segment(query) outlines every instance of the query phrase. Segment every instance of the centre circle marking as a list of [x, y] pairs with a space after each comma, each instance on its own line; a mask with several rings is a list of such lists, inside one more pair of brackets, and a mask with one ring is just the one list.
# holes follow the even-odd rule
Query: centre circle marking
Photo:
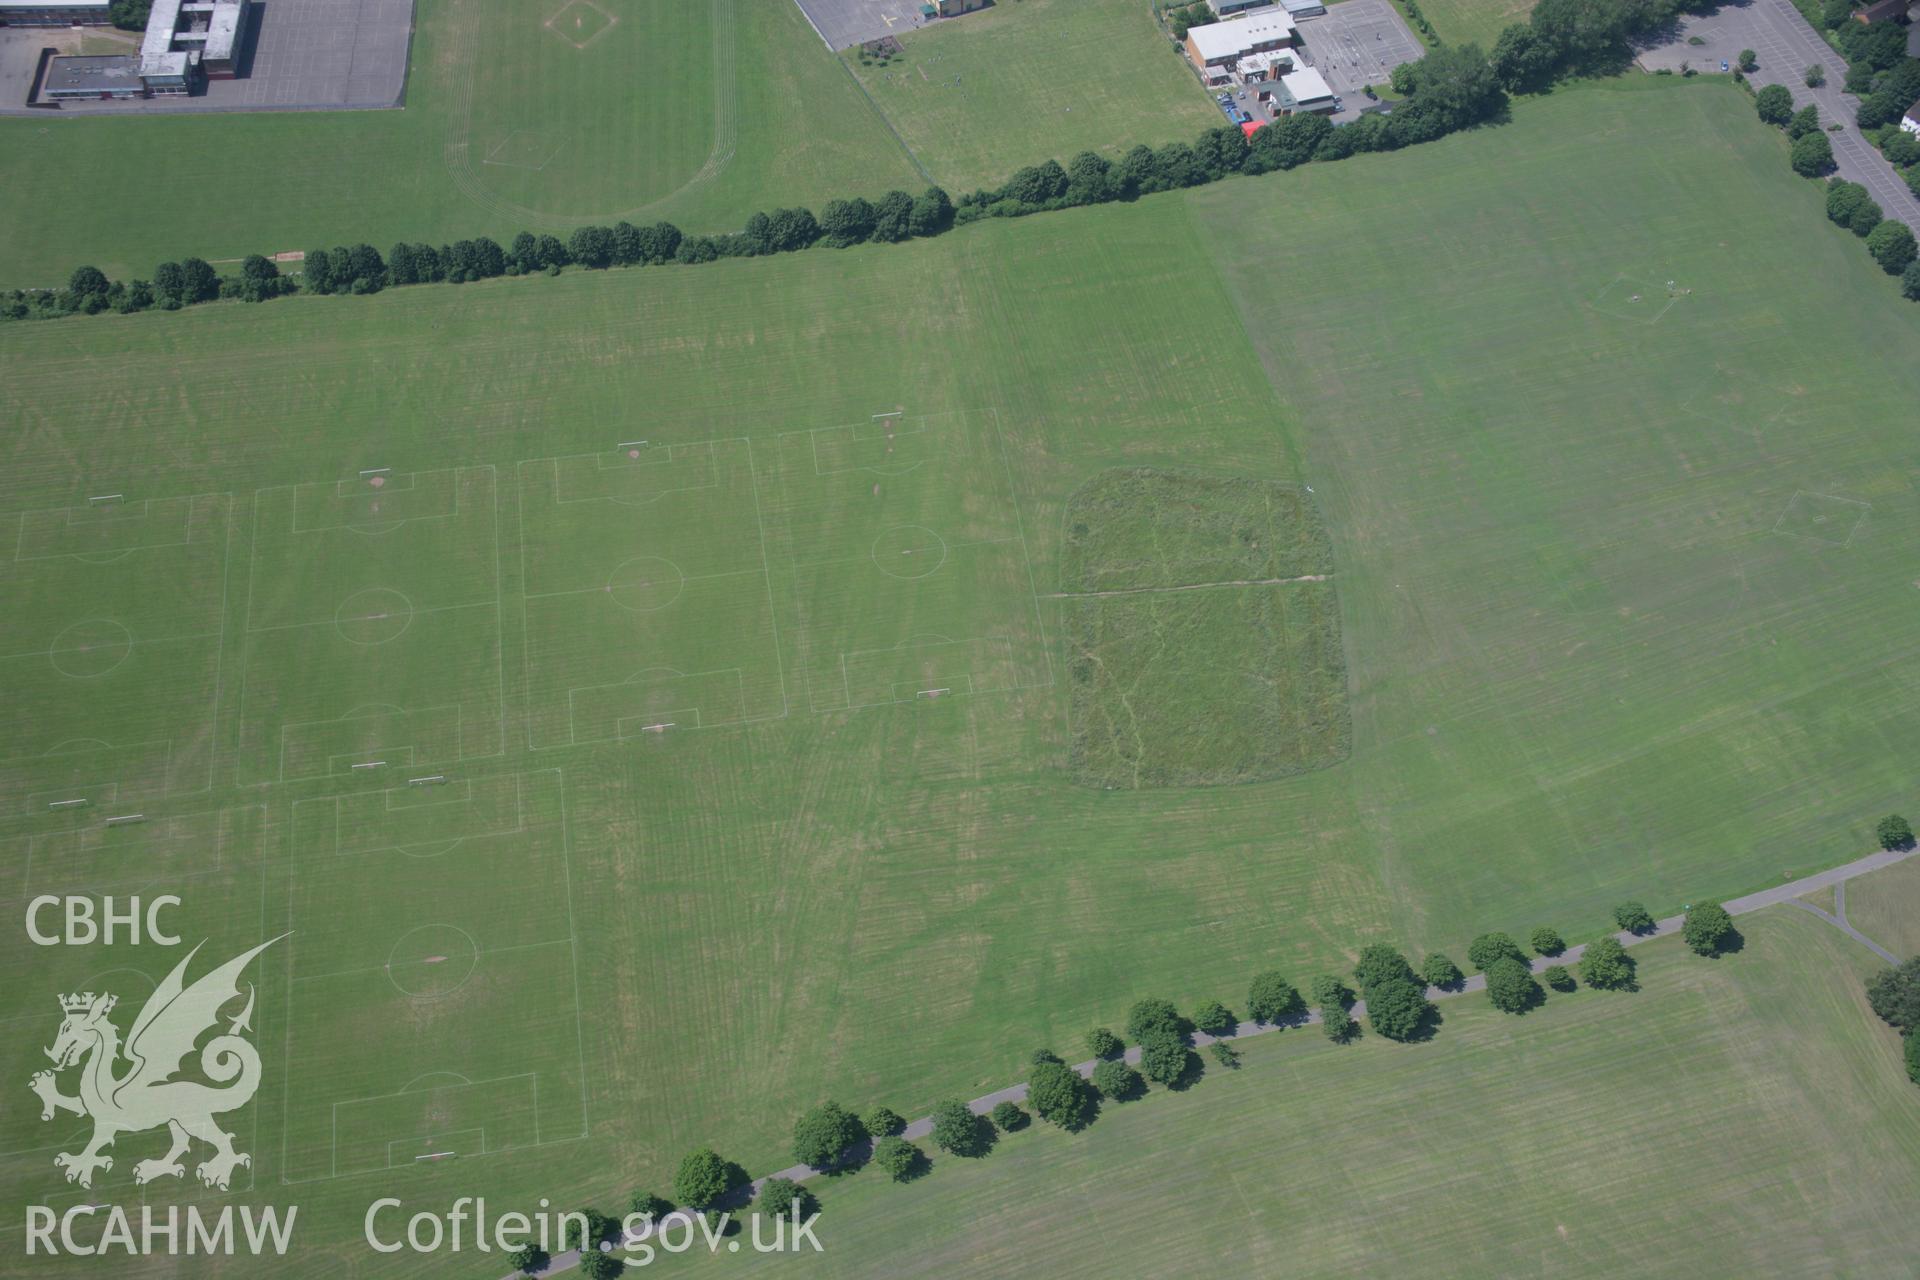
[[73, 678], [88, 679], [103, 676], [121, 665], [131, 653], [134, 637], [123, 624], [108, 618], [93, 618], [74, 623], [59, 634], [49, 648], [48, 656], [55, 669]]
[[412, 601], [400, 591], [382, 587], [358, 590], [343, 601], [336, 613], [335, 624], [342, 637], [352, 643], [368, 646], [382, 644], [397, 638], [407, 630], [414, 616]]
[[888, 576], [908, 580], [927, 577], [943, 565], [948, 553], [947, 545], [942, 538], [931, 530], [919, 525], [899, 525], [885, 531], [874, 542], [871, 553], [876, 566]]
[[448, 994], [467, 982], [477, 964], [478, 948], [471, 936], [456, 926], [444, 924], [429, 924], [416, 927], [403, 934], [393, 946], [386, 964], [386, 972], [393, 985], [406, 995], [431, 999]]
[[684, 590], [685, 578], [678, 566], [672, 561], [656, 557], [636, 557], [623, 562], [610, 574], [605, 589], [615, 603], [632, 612], [650, 612], [665, 608], [678, 600]]

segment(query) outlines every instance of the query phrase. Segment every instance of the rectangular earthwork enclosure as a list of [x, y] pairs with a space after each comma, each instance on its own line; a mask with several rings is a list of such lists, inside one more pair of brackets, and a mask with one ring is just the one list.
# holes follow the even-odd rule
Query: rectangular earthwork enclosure
[[[382, 1169], [449, 1150], [465, 1157], [583, 1136], [584, 1109], [575, 946], [560, 773], [544, 771], [420, 787], [375, 790], [299, 802], [294, 806], [290, 1026], [287, 1048], [286, 1180], [296, 1182]], [[343, 1016], [357, 1030], [342, 1037]]]
[[104, 502], [24, 513], [0, 524], [11, 534], [0, 564], [0, 610], [8, 618], [8, 640], [0, 660], [0, 817], [66, 800], [108, 796], [135, 803], [170, 792], [204, 790], [209, 784], [213, 716], [220, 671], [229, 498], [221, 494], [185, 498]]
[[793, 642], [809, 708], [819, 712], [1047, 685], [1051, 672], [1018, 508], [992, 412], [873, 420], [869, 423], [782, 434], [776, 441], [778, 475], [769, 523], [778, 530], [776, 558], [801, 624]]
[[259, 491], [256, 497], [242, 708], [240, 775], [247, 782], [347, 775], [369, 768], [416, 772], [501, 751], [503, 739], [494, 471], [490, 466], [408, 474], [384, 474]]
[[620, 739], [669, 726], [679, 731], [783, 716], [786, 709], [749, 444], [735, 440], [672, 446], [633, 445], [598, 454], [529, 461], [520, 465], [530, 738], [535, 748]]

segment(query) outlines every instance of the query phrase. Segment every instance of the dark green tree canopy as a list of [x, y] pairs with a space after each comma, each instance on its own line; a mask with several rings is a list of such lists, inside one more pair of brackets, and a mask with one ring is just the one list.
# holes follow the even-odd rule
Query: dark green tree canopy
[[905, 1121], [898, 1113], [883, 1105], [876, 1105], [868, 1110], [862, 1118], [862, 1123], [867, 1132], [877, 1139], [897, 1135], [905, 1128]]
[[795, 1123], [793, 1153], [797, 1160], [813, 1168], [826, 1169], [835, 1166], [847, 1150], [867, 1138], [866, 1130], [859, 1118], [832, 1101], [828, 1101], [806, 1113]]
[[1122, 1052], [1124, 1047], [1119, 1038], [1109, 1029], [1103, 1027], [1094, 1029], [1087, 1034], [1085, 1042], [1087, 1050], [1093, 1057], [1103, 1059], [1115, 1056]]
[[1812, 132], [1795, 140], [1790, 151], [1790, 163], [1795, 172], [1804, 177], [1819, 177], [1833, 169], [1833, 157], [1831, 145], [1824, 132]]
[[1258, 1022], [1271, 1024], [1295, 1019], [1305, 1012], [1305, 1003], [1299, 992], [1278, 971], [1266, 971], [1255, 976], [1250, 986], [1247, 1004], [1249, 1016]]
[[1138, 1002], [1130, 1009], [1126, 1025], [1127, 1037], [1136, 1042], [1143, 1041], [1152, 1031], [1163, 1030], [1184, 1038], [1189, 1028], [1169, 1000], [1150, 998]]
[[879, 1140], [874, 1147], [873, 1163], [897, 1182], [907, 1181], [918, 1173], [924, 1155], [916, 1146], [897, 1136], [889, 1136]]
[[1793, 101], [1791, 91], [1782, 85], [1767, 85], [1757, 92], [1755, 101], [1757, 114], [1763, 122], [1778, 126], [1787, 124], [1793, 113]]
[[1406, 958], [1397, 950], [1387, 944], [1373, 944], [1363, 949], [1353, 972], [1361, 995], [1368, 998], [1375, 987], [1390, 982], [1413, 982], [1416, 976]]
[[1463, 977], [1461, 970], [1449, 957], [1441, 953], [1430, 953], [1424, 960], [1420, 972], [1421, 979], [1430, 987], [1448, 988], [1460, 982]]
[[1196, 1061], [1184, 1038], [1164, 1028], [1158, 1028], [1138, 1038], [1142, 1053], [1140, 1070], [1145, 1077], [1162, 1085], [1173, 1086], [1185, 1081]]
[[1369, 1022], [1375, 1032], [1389, 1039], [1403, 1042], [1419, 1036], [1432, 1012], [1432, 1005], [1426, 1000], [1423, 987], [1414, 980], [1395, 977], [1378, 981], [1366, 991], [1366, 1010]]
[[1884, 969], [1872, 976], [1865, 985], [1869, 1005], [1875, 1014], [1894, 1027], [1904, 1032], [1920, 1029], [1920, 956], [1915, 956], [1895, 967]]
[[1717, 955], [1733, 933], [1732, 919], [1718, 903], [1705, 903], [1693, 906], [1686, 913], [1682, 933], [1687, 945], [1697, 954], [1710, 957]]
[[772, 1178], [764, 1184], [754, 1203], [755, 1212], [767, 1217], [780, 1218], [795, 1215], [803, 1219], [817, 1211], [818, 1205], [811, 1192], [796, 1182], [782, 1178]]
[[936, 1146], [952, 1155], [970, 1157], [984, 1154], [987, 1148], [987, 1141], [979, 1118], [962, 1102], [950, 1099], [938, 1103], [933, 1110], [933, 1123], [932, 1138]]
[[1487, 972], [1495, 962], [1503, 958], [1511, 958], [1525, 963], [1525, 954], [1511, 936], [1503, 932], [1490, 932], [1478, 936], [1468, 945], [1468, 962], [1477, 970]]
[[696, 1209], [705, 1209], [715, 1204], [732, 1188], [732, 1170], [728, 1163], [710, 1148], [698, 1148], [684, 1157], [676, 1173], [673, 1191], [681, 1203]]
[[1899, 276], [1920, 256], [1912, 230], [1904, 223], [1893, 220], [1884, 220], [1875, 225], [1866, 240], [1868, 251], [1887, 274]]
[[1588, 944], [1579, 965], [1581, 976], [1590, 987], [1611, 990], [1629, 990], [1635, 986], [1635, 965], [1618, 938], [1608, 935]]
[[1638, 901], [1628, 901], [1616, 905], [1611, 912], [1617, 928], [1638, 934], [1652, 931], [1655, 927], [1656, 922], [1646, 907]]
[[579, 1270], [586, 1280], [613, 1280], [624, 1272], [625, 1265], [622, 1259], [614, 1253], [595, 1248], [582, 1252], [579, 1263]]
[[1557, 956], [1566, 949], [1564, 941], [1558, 931], [1548, 926], [1540, 926], [1533, 929], [1529, 936], [1530, 947], [1538, 954], [1544, 956]]
[[1117, 1102], [1129, 1101], [1141, 1095], [1145, 1089], [1145, 1083], [1139, 1073], [1121, 1061], [1109, 1059], [1101, 1061], [1094, 1069], [1092, 1081], [1102, 1097]]
[[1486, 972], [1488, 995], [1494, 1007], [1508, 1013], [1523, 1013], [1541, 1001], [1541, 991], [1528, 966], [1523, 960], [1510, 956], [1503, 956], [1492, 964]]
[[1029, 1074], [1028, 1102], [1036, 1114], [1049, 1123], [1071, 1131], [1081, 1128], [1091, 1119], [1092, 1093], [1086, 1079], [1064, 1064], [1054, 1062], [1036, 1065]]
[[1219, 1036], [1232, 1032], [1237, 1025], [1237, 1018], [1219, 1001], [1210, 999], [1201, 1003], [1194, 1012], [1193, 1021], [1198, 1029], [1210, 1035]]

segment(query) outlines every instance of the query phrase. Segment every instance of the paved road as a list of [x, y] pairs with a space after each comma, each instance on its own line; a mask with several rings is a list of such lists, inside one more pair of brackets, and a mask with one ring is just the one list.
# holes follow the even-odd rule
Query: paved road
[[1854, 927], [1847, 918], [1845, 904], [1845, 883], [1835, 885], [1835, 911], [1830, 913], [1811, 904], [1797, 899], [1789, 904], [1819, 917], [1848, 935], [1891, 965], [1899, 965], [1899, 959], [1891, 952]]
[[[1795, 899], [1821, 888], [1836, 886], [1836, 904], [1844, 913], [1844, 882], [1914, 856], [1917, 850], [1880, 851], [1819, 873], [1722, 903], [1731, 915], [1738, 916], [1786, 903], [1808, 910], [1837, 925], [1893, 964], [1893, 957], [1838, 918]], [[1232, 1033], [1217, 1038], [1197, 1031], [1191, 1039], [1197, 1048], [1219, 1040], [1238, 1040], [1292, 1027], [1318, 1024], [1322, 1018], [1316, 1010], [1292, 1022], [1277, 1025], [1242, 1021]], [[984, 1115], [1001, 1101], [1025, 1102], [1027, 1085], [1021, 1082], [970, 1101], [971, 1111]], [[1680, 932], [1684, 917], [1678, 914], [1658, 921], [1653, 931], [1637, 934], [1622, 932], [1615, 936], [1628, 947]], [[798, 1183], [821, 1175], [809, 1166], [797, 1165], [753, 1180], [750, 1190], [755, 1196], [768, 1180], [781, 1177]], [[1437, 1001], [1485, 989], [1485, 976], [1476, 974], [1454, 988], [1428, 988], [1428, 999]], [[1536, 974], [1553, 964], [1573, 965], [1587, 949], [1584, 943], [1555, 957], [1534, 959], [1531, 966]], [[911, 1140], [929, 1136], [934, 1122], [929, 1115], [910, 1122], [902, 1135]], [[546, 1275], [578, 1266], [578, 1251], [555, 1254]], [[1076, 1064], [1073, 1069], [1089, 1077], [1098, 1061], [1090, 1060]], [[1125, 1061], [1137, 1065], [1142, 1053], [1137, 1046], [1126, 1049]], [[735, 1207], [749, 1203], [748, 1189], [743, 1189], [732, 1198]], [[1356, 1019], [1365, 1019], [1365, 1002], [1355, 1003], [1351, 1012]]]
[[[1759, 69], [1748, 77], [1755, 85], [1782, 84], [1792, 92], [1797, 108], [1815, 102], [1824, 123], [1843, 123], [1843, 130], [1829, 134], [1840, 176], [1867, 186], [1888, 217], [1899, 219], [1920, 230], [1920, 200], [1879, 152], [1862, 138], [1855, 123], [1860, 99], [1840, 89], [1848, 67], [1843, 57], [1814, 30], [1788, 0], [1736, 0], [1709, 14], [1683, 18], [1672, 40], [1642, 50], [1639, 60], [1644, 67], [1676, 69], [1686, 59], [1697, 70], [1717, 70], [1721, 59], [1733, 63], [1742, 49], [1752, 48], [1758, 56]], [[1817, 63], [1826, 70], [1826, 84], [1811, 90], [1804, 83], [1805, 69]], [[1696, 47], [1686, 42], [1693, 35], [1706, 41]]]

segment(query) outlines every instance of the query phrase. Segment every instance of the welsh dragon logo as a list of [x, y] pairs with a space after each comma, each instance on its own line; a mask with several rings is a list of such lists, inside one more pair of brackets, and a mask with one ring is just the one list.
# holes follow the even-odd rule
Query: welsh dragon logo
[[[244, 1008], [198, 1050], [199, 1072], [214, 1084], [177, 1078], [204, 1033], [218, 1025], [221, 1009], [240, 996], [239, 974], [278, 938], [262, 943], [186, 986], [184, 974], [200, 947], [196, 946], [162, 981], [135, 1018], [123, 1044], [110, 1016], [118, 1000], [113, 994], [85, 992], [60, 997], [64, 1018], [53, 1046], [45, 1051], [55, 1067], [35, 1073], [29, 1087], [41, 1098], [43, 1122], [63, 1111], [91, 1118], [95, 1131], [83, 1150], [53, 1157], [68, 1181], [89, 1188], [97, 1170], [111, 1170], [112, 1159], [103, 1153], [120, 1134], [167, 1126], [172, 1144], [163, 1157], [141, 1161], [133, 1168], [137, 1185], [185, 1173], [181, 1160], [196, 1139], [213, 1147], [213, 1154], [195, 1169], [201, 1183], [225, 1191], [236, 1167], [251, 1164], [251, 1156], [234, 1150], [232, 1137], [213, 1118], [243, 1106], [256, 1094], [262, 1070], [257, 1050], [239, 1033], [249, 1031], [255, 996], [249, 984]], [[80, 1066], [77, 1097], [59, 1093], [56, 1074]], [[123, 1058], [129, 1067], [115, 1073]]]

